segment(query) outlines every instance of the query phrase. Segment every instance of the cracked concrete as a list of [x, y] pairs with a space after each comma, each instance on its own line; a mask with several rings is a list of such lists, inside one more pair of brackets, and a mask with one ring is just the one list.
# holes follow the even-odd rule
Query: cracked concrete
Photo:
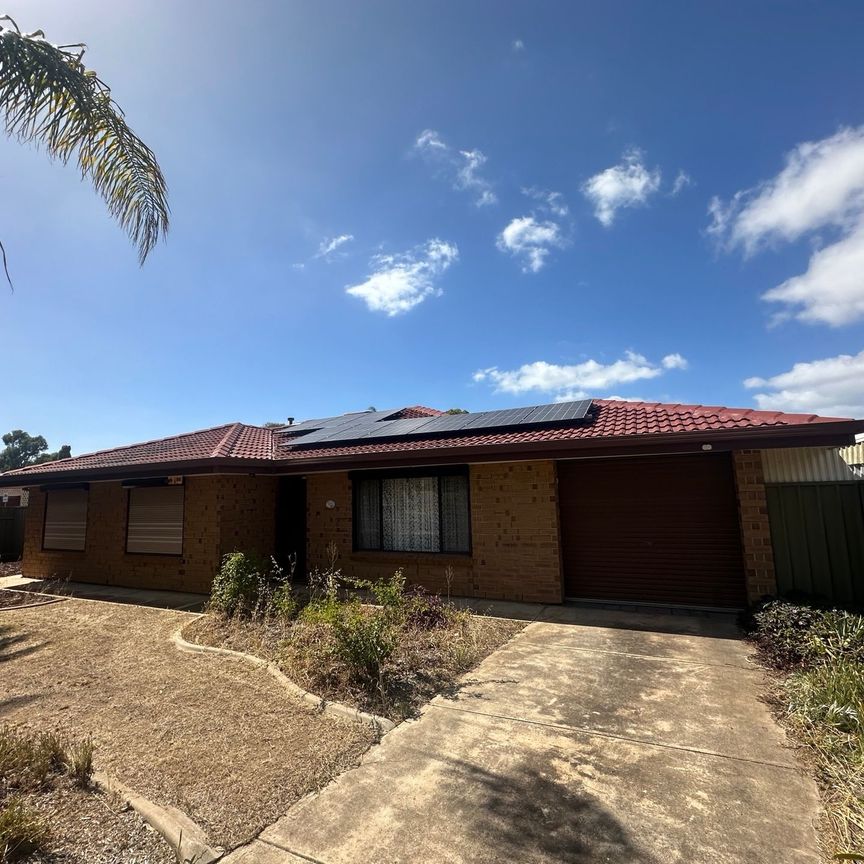
[[396, 864], [447, 862], [545, 864], [568, 862], [747, 864], [769, 861], [819, 862], [814, 824], [819, 808], [816, 785], [797, 768], [782, 733], [759, 698], [761, 671], [751, 663], [731, 618], [564, 607], [534, 610], [539, 619], [470, 674], [455, 697], [436, 697], [420, 719], [402, 724], [367, 754], [361, 766], [299, 803], [251, 844], [227, 857], [229, 864], [275, 864], [293, 862]]

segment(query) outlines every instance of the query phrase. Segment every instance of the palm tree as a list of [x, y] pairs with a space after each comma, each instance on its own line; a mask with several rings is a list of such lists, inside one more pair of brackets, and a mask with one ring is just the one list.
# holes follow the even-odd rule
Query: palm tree
[[[85, 48], [82, 44], [56, 46], [45, 40], [43, 31], [23, 34], [10, 16], [0, 16], [0, 44], [0, 107], [8, 134], [23, 142], [44, 146], [50, 156], [66, 163], [75, 155], [82, 177], [88, 178], [107, 205], [108, 209], [136, 246], [141, 264], [168, 227], [169, 217], [166, 182], [154, 154], [128, 126], [122, 111], [112, 98], [109, 87], [82, 63]], [[0, 243], [4, 268], [9, 279], [5, 251]]]

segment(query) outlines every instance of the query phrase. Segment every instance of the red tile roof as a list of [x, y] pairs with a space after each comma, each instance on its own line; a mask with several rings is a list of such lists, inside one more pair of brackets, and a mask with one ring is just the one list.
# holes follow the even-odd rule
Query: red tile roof
[[550, 428], [501, 431], [431, 438], [409, 438], [363, 444], [332, 445], [301, 448], [302, 438], [290, 442], [296, 449], [284, 448], [286, 460], [301, 460], [305, 458], [340, 457], [377, 453], [440, 449], [444, 448], [504, 445], [553, 441], [572, 441], [588, 439], [605, 439], [669, 433], [702, 432], [763, 427], [782, 427], [827, 422], [848, 422], [846, 418], [831, 418], [808, 414], [799, 414], [708, 406], [620, 401], [595, 399], [590, 422]]
[[439, 416], [446, 412], [436, 409], [418, 405], [410, 407], [403, 408], [394, 414], [390, 415], [388, 419], [396, 420], [397, 419], [418, 419], [428, 417]]
[[[831, 418], [808, 414], [798, 414], [707, 406], [599, 400], [594, 400], [591, 411], [585, 421], [565, 423], [554, 427], [477, 432], [473, 434], [443, 434], [438, 437], [405, 437], [360, 444], [329, 444], [302, 446], [302, 436], [291, 437], [290, 428], [272, 429], [238, 423], [231, 423], [194, 432], [31, 466], [3, 475], [12, 477], [79, 471], [133, 468], [191, 462], [254, 460], [273, 465], [298, 463], [304, 460], [348, 457], [379, 453], [411, 452], [457, 448], [528, 444], [555, 441], [603, 440], [678, 433], [768, 428], [798, 427], [819, 424], [850, 422], [845, 418]], [[443, 412], [421, 406], [411, 406], [398, 412], [400, 419], [435, 416]]]
[[73, 470], [139, 466], [220, 458], [225, 459], [238, 458], [271, 459], [273, 436], [271, 429], [237, 423], [230, 423], [211, 428], [131, 445], [123, 446], [73, 457], [55, 462], [38, 464], [6, 473], [20, 475]]

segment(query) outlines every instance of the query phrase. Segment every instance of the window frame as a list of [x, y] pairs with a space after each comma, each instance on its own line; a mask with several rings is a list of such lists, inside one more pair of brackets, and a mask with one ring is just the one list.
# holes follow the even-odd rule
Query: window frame
[[[124, 549], [124, 555], [147, 556], [153, 556], [161, 558], [183, 558], [185, 550], [186, 533], [185, 528], [186, 492], [186, 486], [185, 482], [178, 484], [170, 484], [165, 480], [145, 481], [134, 482], [124, 481], [123, 485], [126, 490], [126, 517]], [[155, 487], [162, 488], [179, 488], [182, 494], [181, 536], [180, 552], [135, 551], [129, 549], [129, 534], [131, 510], [131, 496], [136, 489], [151, 488]]]
[[[86, 554], [90, 512], [89, 505], [89, 484], [70, 484], [60, 486], [42, 487], [44, 502], [43, 506], [42, 523], [41, 551], [48, 552], [56, 552], [78, 554]], [[82, 549], [64, 547], [46, 546], [46, 537], [48, 522], [48, 511], [50, 494], [67, 491], [83, 491], [86, 496], [84, 522], [84, 540]]]
[[[470, 473], [468, 464], [460, 466], [451, 466], [358, 471], [350, 472], [352, 508], [352, 552], [359, 554], [410, 555], [456, 557], [470, 557], [473, 553], [473, 539]], [[468, 519], [468, 527], [467, 549], [458, 551], [447, 551], [443, 549], [444, 542], [444, 520], [442, 516], [442, 483], [437, 483], [438, 525], [439, 550], [401, 550], [384, 548], [384, 529], [383, 480], [388, 479], [439, 478], [447, 476], [465, 477], [466, 500]], [[356, 483], [361, 480], [378, 480], [378, 544], [376, 548], [363, 548], [358, 545], [359, 536], [358, 497], [355, 493]]]

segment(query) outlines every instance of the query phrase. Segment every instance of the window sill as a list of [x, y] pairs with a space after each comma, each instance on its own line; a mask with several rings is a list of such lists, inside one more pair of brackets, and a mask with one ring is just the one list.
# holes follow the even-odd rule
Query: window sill
[[422, 562], [450, 563], [466, 565], [472, 563], [472, 553], [436, 552], [405, 552], [385, 550], [356, 550], [351, 553], [351, 560], [360, 562], [367, 561], [387, 561], [397, 563]]

